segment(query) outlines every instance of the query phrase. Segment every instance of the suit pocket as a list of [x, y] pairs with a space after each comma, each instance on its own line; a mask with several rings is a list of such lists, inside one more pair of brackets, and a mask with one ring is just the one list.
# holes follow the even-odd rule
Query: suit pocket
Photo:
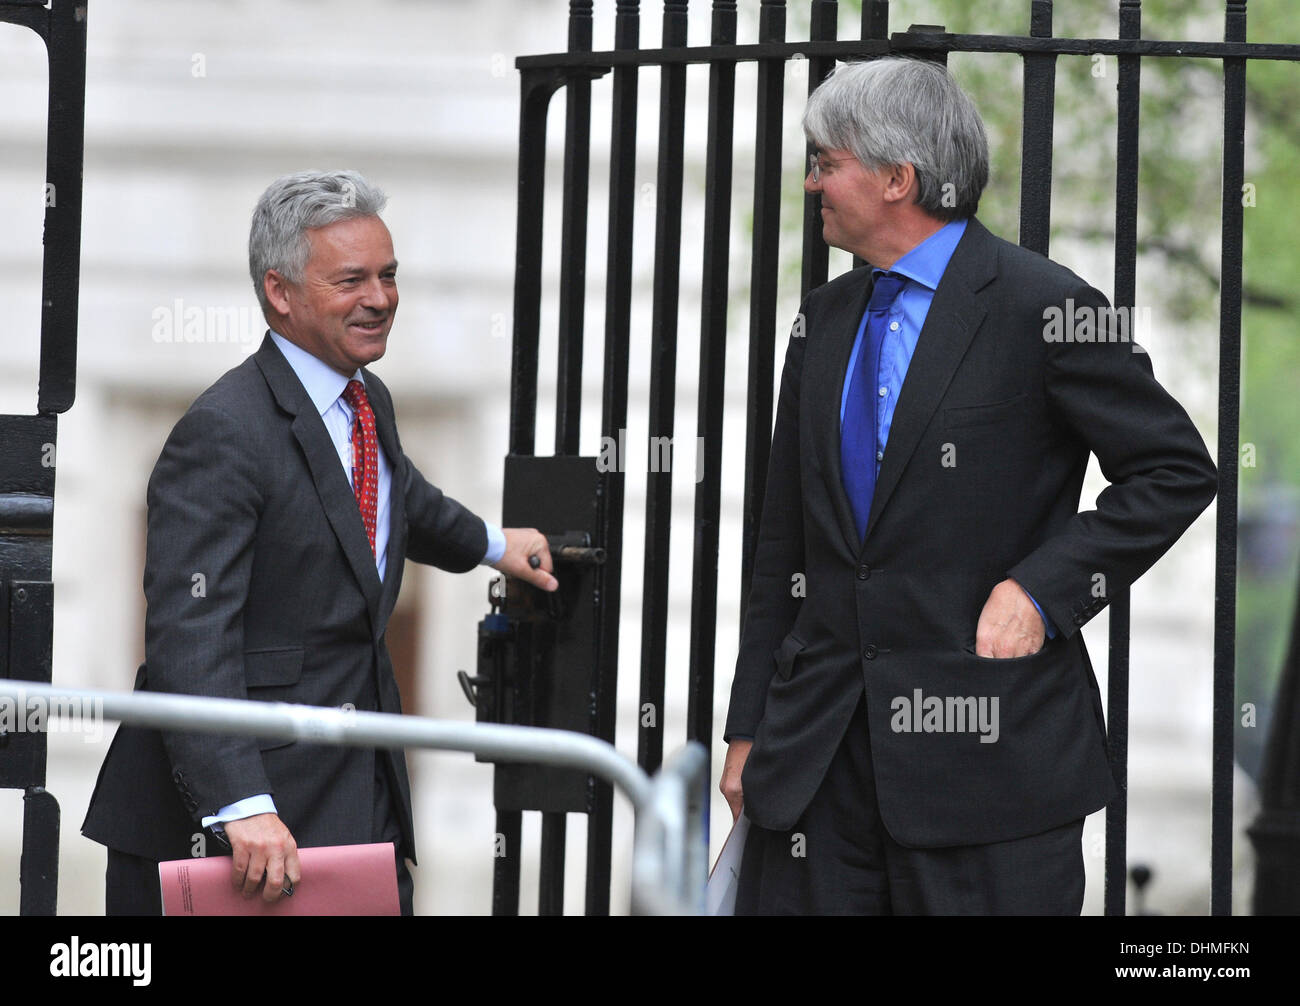
[[[301, 680], [304, 660], [304, 649], [300, 647], [277, 647], [244, 652], [245, 680], [249, 699], [270, 702], [302, 701], [296, 690]], [[259, 749], [263, 751], [287, 746], [296, 742], [296, 738], [258, 738]]]
[[974, 644], [966, 645], [963, 649], [967, 657], [976, 661], [983, 665], [994, 667], [1000, 665], [1013, 666], [1030, 662], [1046, 655], [1052, 640], [1044, 639], [1043, 645], [1034, 653], [1011, 658], [988, 657], [977, 655]]
[[806, 647], [806, 643], [791, 633], [787, 636], [773, 653], [776, 666], [776, 676], [783, 680], [789, 680], [793, 673], [795, 663], [798, 656]]
[[1025, 405], [1027, 395], [1021, 393], [1013, 398], [989, 404], [944, 409], [944, 423], [946, 428], [959, 428], [989, 425], [1002, 422], [1021, 413]]
[[246, 685], [250, 688], [281, 687], [295, 685], [301, 680], [305, 649], [301, 647], [277, 647], [245, 651], [244, 656]]

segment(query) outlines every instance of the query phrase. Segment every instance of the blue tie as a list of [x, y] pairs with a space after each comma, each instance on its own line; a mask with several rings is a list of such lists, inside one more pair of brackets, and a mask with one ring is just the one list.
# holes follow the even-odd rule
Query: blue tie
[[864, 540], [876, 482], [877, 460], [877, 385], [881, 348], [887, 329], [887, 317], [890, 307], [907, 280], [904, 276], [887, 272], [877, 273], [867, 308], [867, 338], [861, 346], [847, 397], [841, 435], [841, 463], [843, 483], [851, 505], [859, 540]]

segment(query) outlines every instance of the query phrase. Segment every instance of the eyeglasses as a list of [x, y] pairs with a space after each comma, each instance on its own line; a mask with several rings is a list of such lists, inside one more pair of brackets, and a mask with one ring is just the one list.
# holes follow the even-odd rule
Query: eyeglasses
[[854, 159], [850, 157], [834, 159], [824, 159], [821, 154], [817, 153], [809, 154], [809, 172], [811, 173], [814, 183], [819, 183], [825, 166], [829, 166]]

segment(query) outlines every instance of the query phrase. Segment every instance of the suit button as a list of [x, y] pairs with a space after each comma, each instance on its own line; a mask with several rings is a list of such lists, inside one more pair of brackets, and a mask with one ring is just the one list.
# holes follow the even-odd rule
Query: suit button
[[878, 648], [873, 644], [868, 644], [864, 649], [863, 654], [866, 659], [870, 660], [874, 660], [878, 654]]
[[870, 576], [870, 568], [865, 564], [858, 566], [857, 573], [857, 578], [860, 580], [867, 580]]

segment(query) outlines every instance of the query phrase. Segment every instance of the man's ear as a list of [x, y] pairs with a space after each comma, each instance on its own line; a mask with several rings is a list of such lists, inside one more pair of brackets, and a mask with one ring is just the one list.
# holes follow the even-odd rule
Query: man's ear
[[900, 164], [889, 166], [886, 170], [886, 184], [882, 195], [886, 202], [895, 202], [902, 201], [915, 202], [914, 190], [916, 185], [916, 174], [914, 166], [909, 162], [904, 162]]
[[268, 304], [273, 311], [280, 315], [289, 315], [289, 290], [290, 282], [276, 270], [270, 269], [263, 276], [263, 288]]

